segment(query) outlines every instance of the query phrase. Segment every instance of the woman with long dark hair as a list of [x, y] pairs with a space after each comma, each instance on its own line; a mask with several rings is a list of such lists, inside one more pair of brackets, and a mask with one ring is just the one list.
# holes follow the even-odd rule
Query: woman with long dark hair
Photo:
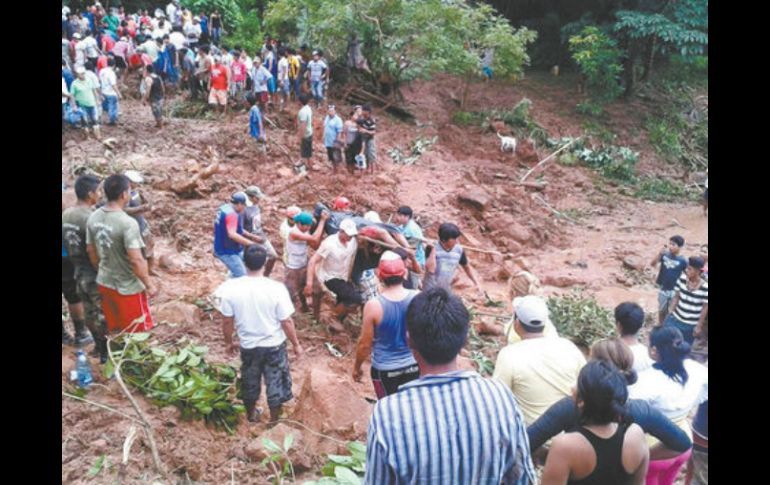
[[[690, 352], [690, 344], [685, 341], [681, 332], [676, 327], [654, 327], [650, 335], [650, 356], [655, 362], [652, 368], [640, 373], [637, 383], [629, 388], [630, 397], [647, 401], [688, 434], [692, 440], [692, 432], [687, 418], [689, 413], [700, 404], [708, 399], [708, 371], [706, 367], [691, 359], [687, 358]], [[651, 461], [647, 479], [647, 485], [672, 485], [682, 465], [687, 462], [692, 451], [691, 449], [677, 457], [666, 460]], [[654, 445], [654, 441], [649, 444]]]
[[628, 394], [625, 378], [612, 363], [602, 361], [590, 361], [579, 373], [575, 401], [580, 411], [580, 427], [574, 432], [561, 435], [554, 439], [543, 472], [541, 485], [608, 485], [641, 485], [644, 481], [649, 459], [649, 452], [642, 429], [637, 424], [628, 424], [625, 418]]
[[[626, 415], [646, 433], [660, 440], [660, 444], [650, 450], [650, 459], [669, 459], [680, 455], [691, 448], [692, 442], [685, 432], [673, 423], [664, 415], [646, 401], [635, 399], [628, 399], [626, 406]], [[580, 412], [573, 398], [565, 397], [553, 405], [541, 416], [527, 428], [531, 450], [534, 452], [540, 448], [549, 440], [563, 431], [570, 432], [580, 427]], [[627, 385], [635, 384], [638, 374], [633, 370], [635, 354], [619, 337], [595, 342], [591, 348], [590, 360], [598, 360], [613, 363], [625, 378]]]

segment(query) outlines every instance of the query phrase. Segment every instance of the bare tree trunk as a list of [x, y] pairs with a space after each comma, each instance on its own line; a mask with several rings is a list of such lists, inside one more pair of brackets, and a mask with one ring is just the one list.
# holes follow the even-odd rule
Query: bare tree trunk
[[466, 105], [467, 99], [470, 89], [471, 80], [471, 76], [469, 73], [465, 78], [464, 83], [460, 106], [460, 110], [464, 110]]
[[653, 36], [650, 40], [648, 44], [648, 55], [647, 62], [645, 66], [645, 70], [641, 80], [645, 82], [648, 80], [652, 71], [653, 67], [655, 51], [657, 43], [657, 37]]

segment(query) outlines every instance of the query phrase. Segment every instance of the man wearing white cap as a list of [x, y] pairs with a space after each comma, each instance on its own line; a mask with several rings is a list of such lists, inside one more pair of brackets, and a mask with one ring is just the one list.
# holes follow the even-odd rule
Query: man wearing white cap
[[546, 338], [543, 331], [550, 322], [549, 313], [546, 303], [541, 297], [529, 295], [514, 300], [514, 313], [513, 328], [523, 341], [514, 344], [510, 344], [501, 350], [498, 356], [493, 377], [510, 387], [520, 406], [527, 424], [531, 424], [553, 404], [564, 397], [570, 396], [580, 371], [586, 361], [584, 355], [571, 341], [560, 337]]
[[97, 107], [99, 99], [98, 88], [98, 82], [95, 84], [86, 77], [86, 69], [82, 66], [77, 66], [75, 70], [77, 77], [72, 83], [70, 89], [73, 109], [77, 106], [83, 113], [82, 119], [87, 132], [90, 127], [93, 127], [94, 133], [97, 139], [101, 137]]
[[358, 246], [355, 237], [358, 233], [355, 222], [348, 217], [340, 223], [339, 232], [326, 238], [321, 244], [318, 250], [309, 261], [304, 295], [313, 297], [313, 315], [317, 321], [320, 317], [320, 307], [324, 287], [336, 295], [336, 305], [334, 311], [339, 322], [329, 323], [332, 329], [338, 331], [343, 330], [341, 324], [349, 313], [362, 304], [361, 296], [351, 279], [352, 270]]
[[264, 276], [269, 277], [275, 264], [278, 254], [269, 240], [262, 226], [261, 210], [259, 206], [259, 202], [265, 195], [258, 186], [249, 186], [244, 192], [247, 196], [250, 202], [242, 213], [244, 231], [253, 235], [254, 240], [257, 244], [265, 249], [268, 258], [264, 268]]
[[148, 271], [151, 275], [158, 276], [154, 269], [154, 239], [150, 230], [150, 227], [145, 218], [145, 214], [152, 210], [152, 206], [145, 196], [137, 190], [137, 186], [143, 183], [144, 180], [140, 172], [135, 170], [128, 170], [123, 174], [131, 181], [131, 189], [129, 203], [123, 210], [135, 219], [139, 225], [140, 234], [146, 246], [142, 250], [148, 265]]

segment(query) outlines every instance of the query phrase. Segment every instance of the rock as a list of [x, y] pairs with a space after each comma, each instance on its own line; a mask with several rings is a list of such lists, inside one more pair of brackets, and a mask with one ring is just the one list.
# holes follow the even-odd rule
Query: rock
[[508, 295], [511, 300], [516, 297], [528, 295], [532, 294], [537, 295], [541, 293], [540, 282], [538, 278], [531, 273], [526, 271], [520, 271], [511, 277], [508, 282]]
[[520, 268], [525, 271], [530, 271], [530, 267], [531, 267], [528, 261], [523, 257], [519, 257], [513, 260], [514, 265], [515, 264]]
[[498, 281], [505, 281], [512, 277], [516, 271], [515, 267], [512, 263], [508, 261], [504, 261], [503, 263], [497, 266], [498, 268], [495, 276]]
[[108, 442], [104, 439], [97, 439], [91, 443], [91, 446], [95, 452], [100, 453], [102, 453], [107, 450]]
[[293, 170], [287, 167], [279, 167], [276, 172], [279, 178], [290, 178], [294, 176], [294, 174]]
[[74, 140], [68, 140], [65, 144], [65, 148], [67, 149], [71, 149], [77, 147], [78, 145], [78, 143]]
[[626, 256], [623, 260], [623, 265], [628, 268], [636, 271], [643, 272], [645, 265], [643, 261], [639, 257], [633, 256]]
[[347, 374], [341, 375], [337, 372], [332, 371], [328, 366], [314, 366], [308, 370], [303, 383], [292, 418], [321, 433], [333, 433], [345, 439], [359, 439], [365, 436], [371, 411], [371, 407], [364, 398], [355, 394], [351, 389], [351, 379]]
[[571, 275], [563, 275], [553, 276], [550, 275], [543, 277], [542, 282], [544, 285], [553, 286], [562, 288], [585, 284], [583, 281]]
[[709, 175], [705, 172], [691, 172], [688, 178], [689, 182], [689, 183], [702, 184], [704, 184], [708, 176]]
[[507, 236], [520, 243], [525, 244], [532, 239], [532, 235], [529, 229], [520, 224], [516, 222], [511, 222], [504, 230]]
[[380, 174], [375, 177], [375, 180], [378, 184], [390, 186], [394, 185], [398, 182], [397, 181], [394, 177], [388, 175], [382, 174]]
[[160, 267], [172, 273], [177, 273], [181, 272], [184, 268], [184, 264], [180, 255], [176, 253], [162, 253], [158, 258], [158, 263]]
[[153, 308], [152, 312], [154, 320], [158, 322], [164, 321], [174, 323], [186, 325], [196, 325], [200, 323], [199, 309], [195, 305], [180, 301], [171, 301], [159, 305]]
[[462, 203], [468, 204], [481, 211], [486, 210], [492, 199], [492, 196], [485, 190], [479, 187], [474, 187], [465, 191], [464, 191], [458, 195], [458, 200]]
[[293, 441], [288, 453], [288, 456], [296, 472], [308, 471], [312, 466], [312, 460], [311, 458], [312, 450], [308, 450], [308, 444], [304, 438], [302, 432], [283, 423], [279, 423], [267, 432], [261, 435], [259, 439], [251, 441], [243, 448], [243, 452], [251, 461], [259, 462], [273, 453], [266, 449], [261, 438], [266, 438], [282, 447], [286, 436], [293, 435]]

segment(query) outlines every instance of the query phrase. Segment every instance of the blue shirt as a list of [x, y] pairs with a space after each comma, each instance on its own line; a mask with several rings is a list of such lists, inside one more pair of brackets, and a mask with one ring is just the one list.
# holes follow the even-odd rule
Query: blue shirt
[[368, 430], [365, 484], [387, 484], [505, 484], [528, 485], [537, 481], [531, 458], [524, 420], [512, 392], [501, 382], [482, 378], [478, 373], [469, 371], [457, 371], [438, 375], [429, 375], [402, 385], [397, 393], [386, 397], [375, 404]]
[[425, 255], [424, 244], [421, 240], [423, 237], [423, 232], [417, 223], [410, 219], [406, 225], [402, 226], [398, 226], [399, 231], [407, 240], [415, 238], [419, 241], [416, 246], [416, 251], [415, 258], [422, 268], [425, 268], [426, 259]]
[[660, 270], [656, 282], [664, 291], [670, 291], [674, 289], [678, 279], [688, 264], [686, 259], [682, 256], [674, 256], [667, 250], [660, 258]]
[[402, 301], [392, 301], [382, 296], [377, 297], [383, 309], [383, 315], [379, 324], [375, 325], [372, 352], [372, 367], [382, 371], [391, 371], [415, 365], [416, 362], [406, 340], [406, 327], [405, 318], [408, 307], [417, 292], [411, 291]]
[[249, 113], [249, 121], [250, 135], [255, 138], [259, 138], [261, 133], [260, 130], [260, 125], [262, 120], [262, 116], [258, 106], [254, 105], [250, 110]]
[[62, 72], [62, 76], [64, 79], [68, 90], [70, 89], [71, 85], [74, 80], [74, 77], [72, 73], [69, 69], [63, 69]]
[[201, 31], [202, 33], [206, 33], [207, 36], [208, 34], [208, 19], [206, 16], [202, 15], [200, 18], [200, 23]]
[[240, 254], [243, 249], [243, 245], [231, 240], [228, 234], [226, 224], [226, 219], [234, 217], [237, 222], [237, 233], [243, 235], [243, 219], [239, 217], [237, 213], [231, 204], [224, 204], [219, 209], [214, 227], [214, 250], [215, 254], [224, 255]]
[[324, 120], [324, 147], [333, 147], [335, 142], [338, 138], [343, 129], [343, 123], [340, 117], [336, 114], [332, 119], [327, 115]]

